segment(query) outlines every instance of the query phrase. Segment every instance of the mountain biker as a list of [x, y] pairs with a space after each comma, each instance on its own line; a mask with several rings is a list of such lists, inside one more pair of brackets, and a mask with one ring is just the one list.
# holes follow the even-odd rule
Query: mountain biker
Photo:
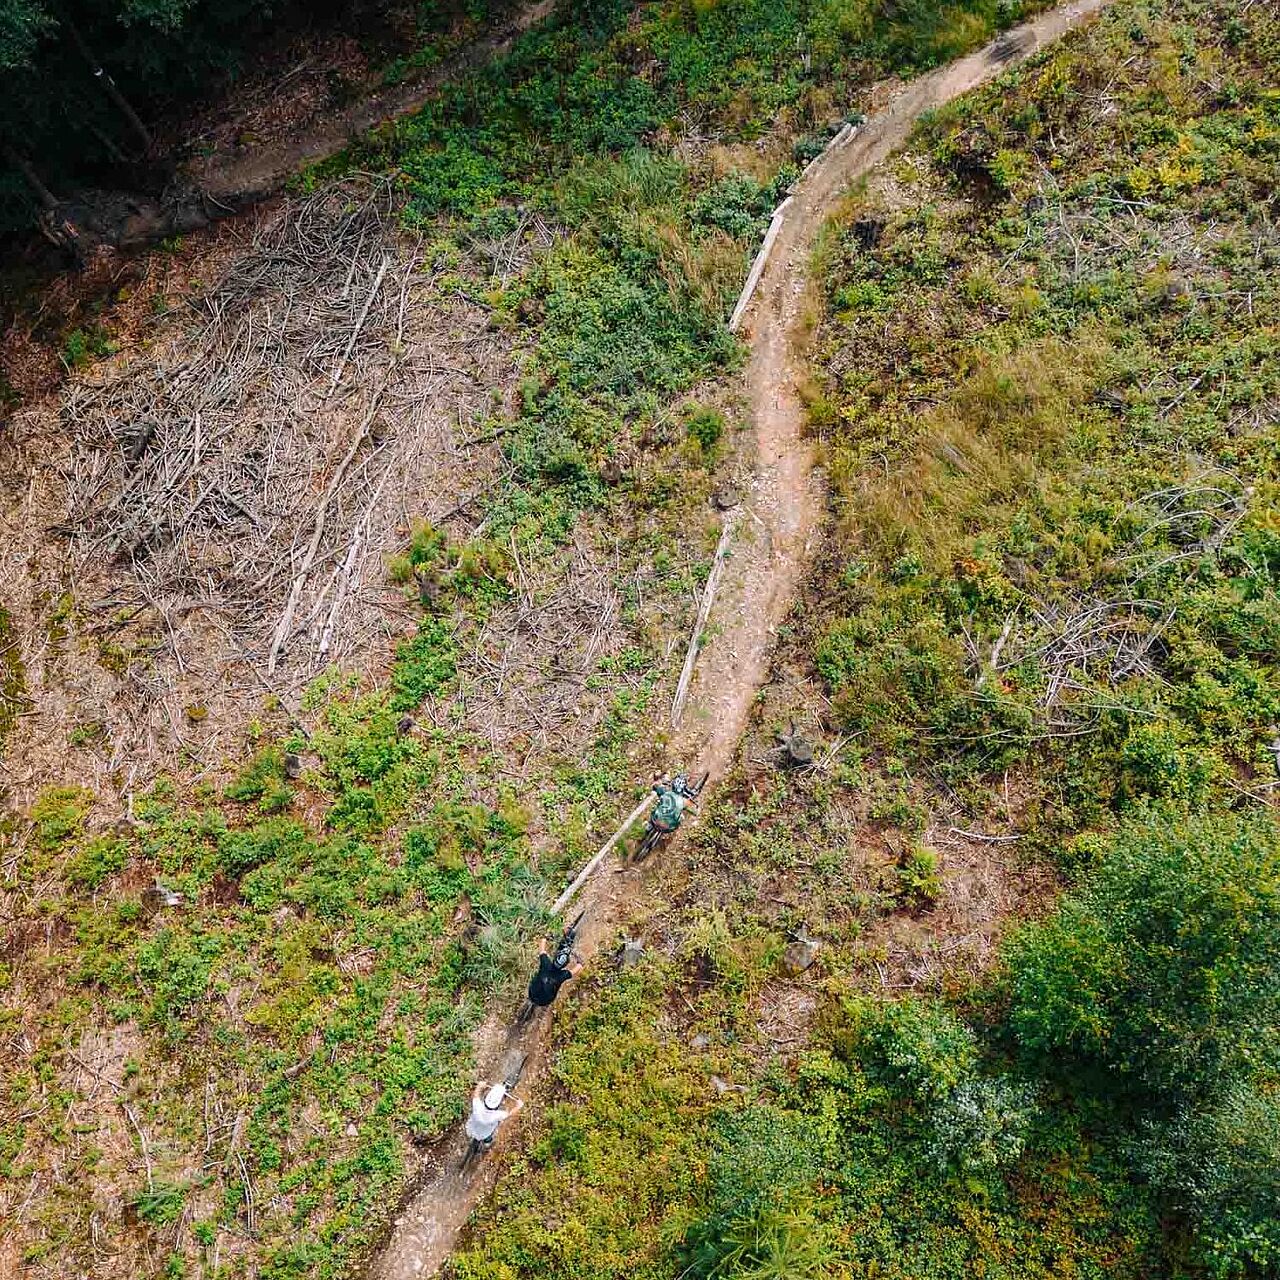
[[548, 952], [547, 942], [544, 937], [540, 945], [538, 969], [531, 979], [527, 991], [529, 1004], [536, 1008], [547, 1008], [554, 1002], [562, 985], [581, 971], [582, 962], [571, 954], [558, 954], [553, 957]]
[[687, 776], [682, 773], [678, 775], [668, 784], [665, 777], [655, 782], [653, 789], [659, 799], [650, 815], [649, 822], [660, 831], [667, 833], [675, 831], [680, 824], [685, 807], [690, 803], [691, 798]]
[[501, 1106], [508, 1093], [507, 1086], [501, 1082], [491, 1085], [484, 1081], [479, 1081], [473, 1094], [470, 1114], [465, 1125], [465, 1132], [472, 1142], [487, 1148], [491, 1146], [498, 1129], [504, 1121], [520, 1111], [524, 1104], [520, 1098], [513, 1098], [514, 1107], [507, 1109]]

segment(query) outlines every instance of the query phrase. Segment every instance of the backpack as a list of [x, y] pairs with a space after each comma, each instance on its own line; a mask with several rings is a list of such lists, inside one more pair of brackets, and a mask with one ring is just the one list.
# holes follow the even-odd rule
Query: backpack
[[673, 791], [667, 790], [661, 793], [653, 812], [652, 819], [653, 823], [661, 829], [669, 831], [674, 830], [679, 824], [684, 806], [682, 798]]

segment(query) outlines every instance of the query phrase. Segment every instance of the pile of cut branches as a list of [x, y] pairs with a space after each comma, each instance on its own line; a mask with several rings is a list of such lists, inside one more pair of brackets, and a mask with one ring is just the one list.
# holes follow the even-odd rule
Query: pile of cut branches
[[445, 518], [466, 481], [485, 482], [497, 465], [495, 451], [465, 451], [459, 440], [487, 407], [490, 388], [509, 373], [505, 351], [483, 307], [455, 294], [423, 304], [432, 282], [416, 245], [398, 229], [396, 196], [390, 183], [351, 179], [287, 206], [264, 225], [207, 295], [193, 302], [189, 324], [174, 327], [143, 360], [133, 359], [98, 385], [72, 387], [61, 411], [72, 438], [65, 523], [81, 570], [106, 575], [112, 585], [98, 604], [118, 618], [144, 612], [160, 621], [179, 662], [186, 618], [204, 610], [227, 635], [235, 650], [271, 673], [284, 663], [301, 679], [329, 661], [348, 658], [387, 632], [384, 557], [398, 547], [411, 517]]

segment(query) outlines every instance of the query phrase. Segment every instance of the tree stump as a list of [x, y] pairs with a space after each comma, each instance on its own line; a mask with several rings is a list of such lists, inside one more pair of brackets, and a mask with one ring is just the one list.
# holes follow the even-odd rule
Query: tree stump
[[811, 765], [814, 759], [814, 746], [807, 738], [796, 732], [795, 723], [793, 719], [787, 733], [778, 735], [778, 739], [783, 755], [784, 763], [793, 768], [799, 768]]

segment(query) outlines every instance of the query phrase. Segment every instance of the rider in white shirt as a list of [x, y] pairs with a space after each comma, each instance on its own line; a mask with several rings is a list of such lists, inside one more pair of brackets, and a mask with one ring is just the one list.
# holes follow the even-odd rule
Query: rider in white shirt
[[490, 1086], [482, 1080], [477, 1085], [473, 1095], [471, 1110], [465, 1126], [465, 1131], [472, 1140], [488, 1146], [492, 1144], [496, 1132], [504, 1121], [520, 1111], [524, 1105], [522, 1100], [513, 1097], [514, 1107], [504, 1109], [501, 1105], [508, 1095], [505, 1084], [499, 1083]]

